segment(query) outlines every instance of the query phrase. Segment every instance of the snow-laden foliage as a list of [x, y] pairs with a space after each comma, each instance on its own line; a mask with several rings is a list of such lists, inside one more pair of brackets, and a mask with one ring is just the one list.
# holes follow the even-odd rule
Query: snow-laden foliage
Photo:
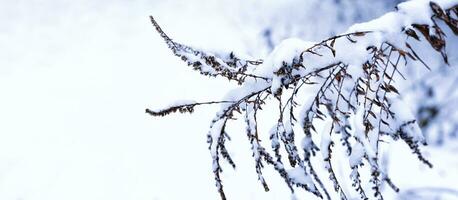
[[[246, 2], [235, 8], [242, 11], [237, 15], [233, 15], [242, 27], [257, 30], [258, 40], [248, 40], [250, 52], [256, 55], [264, 55], [275, 47], [283, 39], [293, 37], [309, 40], [319, 40], [344, 31], [351, 25], [355, 23], [372, 19], [392, 10], [401, 0], [386, 0], [382, 1], [372, 0], [289, 0], [285, 1], [278, 1]], [[440, 58], [429, 52], [426, 45], [416, 46], [416, 52], [426, 59], [431, 70], [417, 67], [411, 67], [402, 72], [412, 81], [407, 84], [398, 84], [398, 90], [403, 92], [403, 97], [409, 102], [409, 106], [415, 114], [427, 142], [434, 145], [441, 145], [457, 137], [458, 127], [457, 106], [452, 99], [456, 97], [458, 91], [454, 85], [458, 76], [455, 71], [458, 58], [452, 54], [450, 58], [450, 65], [446, 65]], [[447, 45], [449, 50], [458, 48], [458, 40], [448, 37]], [[262, 12], [252, 12], [252, 7], [258, 7]], [[447, 35], [452, 33], [447, 33], [451, 30], [444, 30]]]
[[[458, 35], [458, 0], [450, 1], [411, 1], [397, 5], [397, 10], [372, 21], [352, 26], [346, 33], [329, 38], [317, 43], [303, 41], [299, 39], [287, 39], [280, 44], [263, 60], [242, 57], [233, 52], [225, 53], [206, 52], [174, 42], [164, 33], [152, 16], [152, 23], [173, 53], [203, 75], [208, 76], [224, 77], [231, 81], [235, 81], [241, 86], [231, 91], [220, 101], [198, 102], [189, 101], [176, 103], [164, 109], [155, 110], [147, 109], [146, 112], [154, 116], [162, 116], [175, 112], [192, 112], [196, 106], [208, 104], [221, 104], [221, 108], [212, 121], [207, 137], [213, 161], [213, 171], [218, 191], [222, 199], [226, 199], [220, 174], [222, 170], [220, 162], [222, 158], [235, 168], [235, 163], [226, 149], [225, 142], [230, 139], [226, 129], [227, 122], [238, 116], [243, 117], [246, 124], [246, 134], [250, 143], [258, 178], [267, 192], [269, 188], [262, 172], [264, 166], [271, 165], [284, 180], [293, 193], [296, 186], [300, 187], [322, 198], [331, 199], [329, 189], [324, 186], [323, 181], [331, 181], [335, 192], [343, 199], [349, 198], [342, 188], [334, 171], [332, 159], [334, 146], [341, 144], [347, 149], [346, 155], [351, 172], [350, 176], [354, 187], [362, 199], [375, 198], [382, 199], [381, 182], [387, 182], [395, 191], [399, 190], [381, 167], [382, 162], [379, 158], [380, 142], [386, 140], [396, 140], [400, 139], [406, 143], [419, 160], [428, 166], [433, 166], [421, 153], [419, 147], [426, 143], [413, 113], [409, 112], [408, 107], [401, 98], [395, 78], [409, 79], [401, 72], [401, 68], [410, 67], [412, 62], [419, 62], [429, 69], [427, 64], [415, 51], [412, 43], [417, 42], [427, 43], [443, 57], [444, 63], [448, 62], [444, 29], [448, 27], [454, 34]], [[277, 121], [269, 133], [258, 132], [258, 115], [266, 105], [271, 103], [277, 104]], [[365, 163], [370, 165], [371, 182], [373, 191], [367, 191], [363, 188], [360, 177], [361, 166]], [[329, 174], [328, 178], [319, 177], [313, 167], [311, 158], [318, 156], [320, 151], [324, 165]], [[270, 150], [263, 146], [260, 138], [268, 134], [270, 141]], [[323, 131], [318, 132], [316, 127], [325, 124]], [[314, 142], [319, 138], [320, 144]], [[300, 127], [301, 133], [296, 132]], [[336, 134], [340, 140], [336, 140]]]

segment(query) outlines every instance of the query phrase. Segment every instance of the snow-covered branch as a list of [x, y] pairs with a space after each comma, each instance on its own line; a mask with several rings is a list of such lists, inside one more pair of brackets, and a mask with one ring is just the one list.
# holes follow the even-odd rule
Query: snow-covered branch
[[[409, 112], [396, 85], [396, 78], [408, 79], [401, 71], [401, 67], [411, 67], [410, 62], [420, 62], [429, 67], [415, 51], [412, 42], [427, 42], [448, 64], [444, 28], [450, 28], [454, 34], [458, 36], [458, 0], [432, 2], [421, 0], [399, 4], [396, 11], [388, 13], [377, 19], [350, 27], [346, 33], [326, 39], [319, 43], [303, 41], [299, 39], [288, 39], [279, 44], [265, 59], [250, 59], [238, 57], [233, 53], [214, 53], [201, 51], [172, 41], [162, 30], [152, 16], [152, 23], [173, 53], [202, 74], [209, 76], [221, 76], [241, 84], [238, 88], [231, 91], [221, 101], [193, 102], [172, 105], [167, 108], [155, 111], [147, 109], [146, 112], [155, 116], [162, 116], [177, 111], [191, 113], [196, 105], [221, 103], [221, 108], [213, 120], [208, 135], [209, 148], [213, 159], [213, 170], [217, 187], [222, 199], [226, 199], [220, 175], [221, 171], [220, 158], [226, 159], [234, 168], [235, 164], [226, 149], [225, 142], [229, 137], [225, 130], [228, 120], [233, 120], [238, 113], [244, 118], [247, 126], [246, 131], [251, 147], [258, 177], [265, 190], [270, 190], [261, 172], [265, 164], [273, 166], [294, 193], [294, 186], [303, 188], [321, 198], [331, 199], [330, 193], [323, 183], [324, 179], [318, 175], [313, 167], [311, 158], [317, 156], [316, 152], [321, 151], [322, 159], [335, 192], [343, 200], [351, 197], [344, 192], [335, 172], [332, 159], [334, 146], [340, 144], [345, 147], [354, 188], [360, 195], [361, 199], [373, 198], [382, 199], [381, 184], [385, 180], [395, 191], [399, 190], [394, 185], [386, 172], [382, 170], [379, 158], [380, 140], [403, 140], [425, 165], [433, 166], [421, 153], [419, 147], [426, 143], [413, 114]], [[267, 150], [259, 140], [264, 135], [258, 131], [257, 115], [265, 105], [274, 102], [278, 105], [278, 119], [268, 136], [271, 143], [271, 150]], [[369, 164], [373, 191], [373, 196], [361, 186], [360, 169], [364, 163]], [[326, 124], [322, 132], [317, 132], [316, 126], [320, 126]], [[295, 144], [298, 138], [302, 139], [300, 148]], [[282, 145], [287, 155], [282, 155], [280, 149]], [[299, 127], [302, 131], [302, 137], [296, 133]], [[340, 135], [340, 141], [335, 141], [335, 135]]]
[[257, 78], [267, 80], [266, 78], [257, 76], [251, 74], [247, 74], [246, 71], [253, 67], [262, 63], [262, 60], [250, 60], [236, 56], [234, 52], [226, 53], [212, 53], [206, 52], [175, 42], [163, 31], [154, 18], [150, 15], [150, 20], [157, 31], [164, 40], [173, 53], [202, 74], [208, 76], [223, 76], [230, 80], [236, 80], [239, 84], [243, 83], [246, 77]]

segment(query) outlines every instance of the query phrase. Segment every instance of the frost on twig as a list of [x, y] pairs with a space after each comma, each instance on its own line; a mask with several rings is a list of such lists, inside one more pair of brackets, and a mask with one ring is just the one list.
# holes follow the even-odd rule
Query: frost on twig
[[[243, 117], [246, 124], [245, 133], [250, 144], [256, 172], [259, 180], [265, 190], [269, 192], [269, 186], [262, 172], [264, 167], [270, 165], [278, 172], [293, 193], [297, 186], [321, 198], [331, 199], [331, 193], [322, 182], [328, 181], [332, 182], [334, 193], [342, 199], [348, 199], [352, 196], [344, 191], [335, 170], [332, 158], [335, 145], [341, 145], [345, 148], [353, 186], [362, 199], [374, 198], [382, 200], [381, 183], [386, 181], [395, 191], [399, 190], [381, 167], [379, 157], [380, 143], [382, 139], [403, 140], [422, 163], [433, 166], [421, 153], [419, 148], [426, 143], [415, 119], [401, 99], [401, 95], [396, 85], [396, 78], [408, 78], [400, 72], [402, 67], [410, 67], [410, 62], [420, 62], [429, 68], [415, 51], [410, 38], [428, 44], [441, 55], [445, 63], [448, 63], [444, 28], [450, 28], [454, 34], [458, 35], [458, 0], [433, 2], [423, 1], [411, 1], [397, 5], [397, 11], [388, 13], [378, 19], [351, 27], [346, 33], [329, 38], [317, 43], [293, 39], [286, 40], [276, 47], [270, 55], [263, 59], [251, 60], [238, 57], [233, 53], [214, 53], [201, 51], [175, 42], [165, 34], [152, 16], [151, 22], [173, 53], [203, 75], [224, 77], [241, 85], [227, 94], [222, 101], [177, 103], [160, 110], [145, 110], [153, 116], [162, 116], [175, 112], [192, 112], [195, 106], [219, 103], [221, 108], [212, 121], [207, 137], [213, 163], [213, 171], [218, 191], [222, 199], [226, 199], [221, 178], [221, 160], [225, 160], [235, 168], [235, 163], [226, 149], [225, 142], [230, 139], [226, 129], [227, 121], [235, 119], [235, 115]], [[272, 103], [277, 104], [277, 121], [269, 133], [258, 132], [259, 122], [257, 116], [265, 105]], [[328, 178], [320, 177], [313, 167], [311, 157], [318, 157], [317, 151], [321, 151], [322, 161], [328, 174]], [[361, 167], [364, 163], [368, 164], [371, 176], [372, 192], [365, 189], [360, 179]], [[270, 150], [263, 146], [260, 138], [268, 136], [270, 143]], [[328, 126], [321, 132], [317, 131], [316, 126], [324, 122]], [[341, 140], [336, 140], [335, 134]], [[299, 127], [302, 133], [297, 132]]]
[[243, 83], [246, 77], [258, 78], [262, 79], [267, 80], [267, 79], [263, 77], [259, 77], [251, 74], [247, 74], [246, 71], [253, 67], [262, 63], [262, 60], [251, 60], [240, 58], [233, 52], [220, 54], [204, 52], [187, 46], [173, 41], [168, 35], [163, 32], [161, 28], [156, 21], [151, 15], [150, 17], [151, 21], [157, 31], [175, 55], [179, 57], [190, 66], [194, 69], [198, 71], [203, 75], [210, 76], [221, 76], [225, 77], [229, 80], [233, 80], [238, 82], [239, 84]]

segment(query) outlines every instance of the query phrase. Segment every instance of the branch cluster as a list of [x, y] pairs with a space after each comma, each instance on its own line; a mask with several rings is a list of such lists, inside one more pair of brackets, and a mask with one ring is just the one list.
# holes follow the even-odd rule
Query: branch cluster
[[[238, 116], [243, 117], [246, 124], [246, 135], [250, 143], [256, 171], [259, 180], [265, 190], [269, 192], [269, 187], [262, 173], [265, 166], [271, 165], [284, 180], [293, 193], [296, 187], [302, 188], [320, 198], [331, 199], [332, 194], [337, 194], [342, 199], [348, 199], [352, 196], [342, 190], [342, 184], [336, 174], [332, 157], [336, 144], [345, 147], [351, 173], [352, 184], [361, 199], [375, 198], [382, 199], [381, 186], [384, 181], [395, 190], [399, 190], [380, 166], [379, 153], [381, 141], [402, 139], [422, 163], [432, 168], [432, 164], [421, 154], [419, 147], [426, 143], [413, 115], [407, 111], [396, 85], [396, 78], [407, 78], [401, 73], [400, 68], [409, 66], [409, 62], [421, 62], [428, 68], [426, 64], [414, 50], [408, 39], [412, 38], [421, 42], [426, 42], [443, 57], [444, 62], [447, 63], [446, 43], [443, 28], [448, 27], [458, 36], [458, 3], [440, 5], [433, 2], [416, 2], [412, 1], [400, 5], [398, 11], [383, 16], [376, 22], [368, 22], [368, 26], [353, 27], [351, 32], [329, 38], [317, 43], [304, 42], [296, 39], [288, 40], [277, 46], [267, 58], [255, 60], [239, 58], [232, 52], [228, 54], [217, 54], [198, 50], [175, 42], [166, 35], [152, 16], [152, 23], [173, 53], [179, 57], [194, 69], [207, 76], [220, 76], [237, 82], [241, 86], [230, 92], [224, 100], [198, 103], [175, 104], [165, 109], [153, 111], [147, 108], [146, 112], [154, 116], [162, 116], [175, 112], [192, 112], [195, 106], [221, 103], [221, 108], [212, 121], [207, 137], [213, 161], [213, 170], [217, 189], [222, 199], [226, 199], [220, 174], [222, 173], [221, 159], [226, 160], [232, 167], [236, 166], [225, 145], [230, 138], [226, 130], [227, 123]], [[261, 142], [262, 133], [258, 132], [258, 115], [267, 104], [272, 102], [277, 105], [277, 121], [269, 133], [270, 149], [266, 148]], [[361, 165], [369, 164], [373, 196], [363, 187], [360, 179]], [[319, 176], [313, 166], [311, 158], [318, 156], [317, 152], [321, 152], [322, 160], [329, 175], [326, 179]], [[431, 13], [428, 19], [412, 20], [414, 14], [407, 8], [413, 5], [426, 7]], [[390, 29], [369, 29], [370, 25], [382, 21], [395, 28]], [[323, 181], [332, 181], [334, 193], [324, 186]], [[321, 132], [316, 127], [326, 124]], [[392, 20], [404, 22], [395, 24]], [[428, 22], [422, 24], [415, 21]]]

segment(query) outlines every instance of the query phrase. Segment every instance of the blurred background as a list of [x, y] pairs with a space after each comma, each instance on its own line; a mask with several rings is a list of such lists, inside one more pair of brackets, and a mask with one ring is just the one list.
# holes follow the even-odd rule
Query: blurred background
[[[283, 39], [293, 37], [314, 41], [345, 31], [351, 24], [367, 21], [393, 10], [400, 0], [286, 0], [282, 1], [266, 0], [200, 0], [184, 1], [134, 0], [130, 1], [112, 0], [76, 0], [0, 0], [0, 200], [117, 200], [202, 199], [219, 199], [215, 188], [206, 138], [208, 127], [218, 107], [199, 109], [192, 115], [173, 115], [162, 118], [152, 118], [144, 113], [145, 108], [162, 106], [179, 99], [211, 100], [221, 98], [234, 84], [221, 79], [203, 78], [174, 56], [152, 27], [148, 16], [153, 15], [170, 37], [179, 42], [204, 49], [219, 49], [232, 50], [262, 59]], [[434, 165], [433, 170], [421, 165], [405, 144], [391, 144], [388, 168], [393, 180], [401, 189], [400, 194], [395, 194], [388, 188], [384, 189], [388, 199], [458, 199], [458, 152], [457, 129], [458, 84], [457, 57], [458, 41], [450, 36], [448, 45], [450, 66], [444, 65], [436, 52], [420, 51], [432, 68], [430, 72], [422, 68], [409, 69], [410, 83], [401, 86], [411, 110], [416, 114], [430, 145], [422, 149]], [[233, 129], [230, 150], [238, 165], [236, 172], [227, 166], [222, 176], [228, 199], [284, 199], [290, 197], [289, 190], [273, 169], [265, 170], [272, 190], [266, 193], [258, 182], [243, 129]], [[298, 199], [311, 198], [310, 194], [298, 192]]]

